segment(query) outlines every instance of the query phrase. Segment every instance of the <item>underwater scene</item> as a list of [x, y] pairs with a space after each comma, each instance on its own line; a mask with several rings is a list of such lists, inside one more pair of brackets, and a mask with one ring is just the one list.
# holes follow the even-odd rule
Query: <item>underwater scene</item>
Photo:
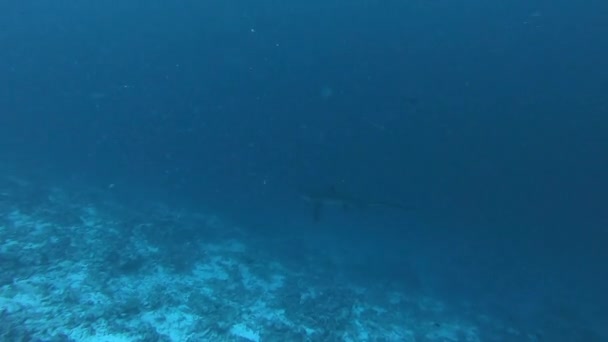
[[0, 0], [0, 342], [197, 342], [342, 342], [608, 342], [608, 2], [598, 0], [467, 0], [459, 2], [443, 0], [224, 0], [22, 1]]

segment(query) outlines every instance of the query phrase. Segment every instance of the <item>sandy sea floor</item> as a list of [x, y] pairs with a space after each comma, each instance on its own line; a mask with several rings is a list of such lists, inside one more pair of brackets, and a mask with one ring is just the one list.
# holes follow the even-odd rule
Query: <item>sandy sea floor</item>
[[136, 208], [118, 203], [101, 191], [68, 189], [51, 184], [42, 184], [5, 173], [0, 182], [0, 340], [5, 341], [278, 341], [467, 341], [535, 341], [543, 339], [540, 332], [523, 330], [483, 313], [453, 309], [435, 298], [379, 287], [366, 287], [330, 276], [336, 272], [311, 258], [309, 263], [295, 267], [293, 263], [285, 263], [263, 250], [259, 241], [248, 235], [247, 230], [229, 223], [211, 213], [192, 212], [160, 203], [152, 203]]

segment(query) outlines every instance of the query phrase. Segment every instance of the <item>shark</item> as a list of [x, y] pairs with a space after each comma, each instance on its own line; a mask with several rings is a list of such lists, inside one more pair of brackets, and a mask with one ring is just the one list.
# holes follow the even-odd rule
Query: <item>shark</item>
[[397, 202], [373, 200], [354, 196], [344, 193], [338, 191], [333, 185], [321, 191], [311, 192], [304, 192], [300, 194], [301, 199], [312, 205], [313, 213], [313, 218], [315, 222], [320, 221], [324, 208], [329, 207], [340, 207], [346, 210], [353, 208], [358, 209], [363, 209], [373, 207], [389, 209], [394, 209], [406, 211], [411, 211], [412, 208]]

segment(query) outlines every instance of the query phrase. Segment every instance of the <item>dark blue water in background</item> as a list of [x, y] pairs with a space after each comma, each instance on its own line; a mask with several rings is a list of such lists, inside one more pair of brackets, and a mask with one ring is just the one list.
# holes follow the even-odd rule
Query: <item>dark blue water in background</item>
[[[466, 300], [525, 319], [559, 307], [575, 312], [580, 319], [608, 322], [608, 270], [608, 64], [608, 4], [604, 1], [445, 1], [441, 0], [271, 1], [3, 1], [0, 5], [0, 152], [4, 161], [23, 165], [54, 178], [75, 179], [103, 187], [112, 186], [119, 195], [133, 199], [155, 196], [162, 200], [212, 210], [264, 236], [292, 234], [334, 238], [326, 247], [356, 254], [356, 273], [369, 281], [401, 281], [399, 270], [406, 264], [418, 272], [420, 287], [456, 302]], [[331, 186], [364, 196], [408, 203], [416, 209], [409, 213], [377, 212], [331, 213], [316, 225], [298, 193], [305, 189]]]

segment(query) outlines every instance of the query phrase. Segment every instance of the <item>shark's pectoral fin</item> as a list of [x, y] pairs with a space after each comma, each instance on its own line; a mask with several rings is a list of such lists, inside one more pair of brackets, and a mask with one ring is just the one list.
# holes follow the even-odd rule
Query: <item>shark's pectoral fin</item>
[[322, 212], [322, 207], [323, 207], [322, 203], [318, 202], [314, 202], [316, 203], [313, 203], [313, 218], [315, 222], [319, 222], [321, 218]]

